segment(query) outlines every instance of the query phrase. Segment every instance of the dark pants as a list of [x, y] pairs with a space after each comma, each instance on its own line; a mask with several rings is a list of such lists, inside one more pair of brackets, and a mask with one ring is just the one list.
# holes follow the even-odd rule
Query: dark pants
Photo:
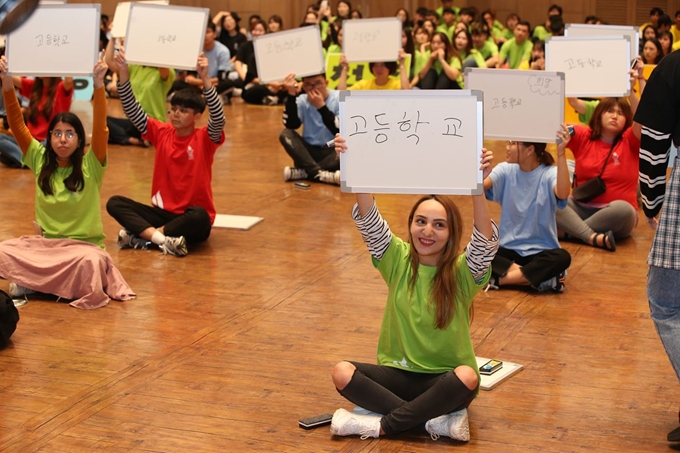
[[283, 92], [275, 93], [269, 90], [266, 85], [261, 85], [257, 84], [243, 89], [241, 96], [244, 102], [251, 104], [259, 105], [263, 105], [267, 104], [264, 99], [270, 96], [276, 96], [278, 104], [282, 103], [286, 95], [285, 91]]
[[113, 196], [108, 201], [106, 207], [108, 213], [126, 229], [137, 236], [143, 231], [150, 227], [157, 228], [164, 227], [164, 235], [174, 237], [183, 236], [188, 243], [195, 243], [202, 242], [208, 239], [211, 229], [210, 217], [205, 209], [199, 206], [188, 207], [183, 214], [174, 214], [154, 206], [149, 206], [121, 196]]
[[134, 126], [132, 122], [125, 118], [116, 118], [107, 116], [107, 126], [109, 130], [109, 136], [108, 143], [113, 144], [126, 145], [130, 145], [129, 138], [135, 138], [141, 141], [141, 132]]
[[381, 421], [381, 427], [386, 434], [390, 435], [405, 431], [420, 425], [433, 418], [469, 407], [477, 391], [468, 389], [453, 371], [438, 374], [416, 373], [391, 367], [355, 362], [350, 362], [357, 368], [351, 380], [343, 390], [338, 393], [353, 403], [365, 409], [384, 415]]
[[296, 168], [302, 168], [307, 172], [309, 179], [313, 179], [320, 170], [337, 171], [340, 167], [338, 154], [331, 148], [324, 148], [312, 145], [306, 142], [295, 130], [289, 129], [284, 129], [279, 136], [279, 140], [285, 150], [292, 159]]
[[434, 69], [430, 69], [422, 79], [421, 78], [420, 85], [421, 89], [462, 89], [457, 82], [450, 79], [448, 77], [443, 70], [438, 74]]
[[[182, 80], [175, 80], [168, 93], [169, 94], [173, 93], [180, 90], [188, 88], [197, 90], [201, 94], [203, 93], [201, 89]], [[217, 86], [215, 86], [218, 95], [220, 95], [234, 87], [234, 82], [230, 80], [226, 79], [224, 80], [219, 80]]]
[[568, 268], [571, 262], [571, 256], [565, 249], [554, 249], [542, 251], [536, 254], [527, 256], [522, 256], [512, 250], [507, 249], [500, 247], [492, 262], [492, 275], [497, 278], [504, 276], [514, 262], [521, 267], [521, 272], [533, 287], [537, 287], [543, 282], [559, 275]]

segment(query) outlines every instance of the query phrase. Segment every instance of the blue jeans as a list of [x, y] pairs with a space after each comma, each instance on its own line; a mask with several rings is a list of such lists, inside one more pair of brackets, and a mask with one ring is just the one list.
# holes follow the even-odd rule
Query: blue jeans
[[650, 307], [651, 317], [669, 358], [679, 379], [680, 379], [680, 271], [650, 266], [648, 273], [647, 293]]
[[6, 165], [17, 168], [22, 168], [21, 158], [22, 160], [22, 152], [13, 136], [4, 134], [0, 134], [0, 161]]

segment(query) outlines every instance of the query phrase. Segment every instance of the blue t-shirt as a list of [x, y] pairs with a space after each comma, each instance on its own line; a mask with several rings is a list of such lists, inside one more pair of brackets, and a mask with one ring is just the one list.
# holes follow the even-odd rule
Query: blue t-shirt
[[208, 51], [204, 50], [203, 51], [208, 61], [208, 77], [213, 78], [218, 76], [218, 71], [234, 71], [234, 65], [230, 60], [231, 56], [228, 48], [216, 40], [212, 49]]
[[[334, 135], [324, 124], [321, 115], [315, 107], [309, 103], [306, 93], [297, 97], [296, 101], [298, 112], [298, 116], [302, 123], [303, 127], [302, 138], [311, 145], [319, 147], [334, 139]], [[325, 100], [325, 104], [328, 108], [336, 117], [336, 125], [337, 125], [339, 113], [339, 91], [328, 89], [329, 96]]]
[[504, 162], [497, 165], [490, 175], [493, 185], [486, 193], [487, 199], [498, 202], [501, 206], [500, 233], [500, 247], [515, 251], [522, 256], [532, 255], [545, 250], [560, 248], [557, 233], [555, 214], [556, 210], [565, 208], [568, 200], [559, 200], [553, 192], [557, 182], [557, 167], [540, 165], [531, 172], [522, 171], [518, 165]]

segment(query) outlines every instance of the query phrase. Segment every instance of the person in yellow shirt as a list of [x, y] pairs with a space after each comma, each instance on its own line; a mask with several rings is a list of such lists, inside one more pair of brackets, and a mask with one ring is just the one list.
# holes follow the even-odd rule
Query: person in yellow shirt
[[[408, 68], [405, 67], [405, 60], [406, 54], [403, 49], [400, 49], [398, 63], [394, 62], [373, 62], [369, 63], [369, 68], [374, 77], [373, 79], [364, 79], [357, 82], [349, 88], [347, 86], [347, 81], [348, 63], [345, 55], [343, 53], [340, 60], [341, 72], [337, 90], [391, 90], [410, 89]], [[399, 78], [392, 77], [397, 71], [399, 67]]]
[[673, 43], [675, 43], [680, 42], [680, 10], [679, 10], [675, 12], [675, 16], [674, 17], [675, 23], [671, 26], [670, 31], [672, 33], [673, 39]]
[[655, 29], [658, 27], [658, 20], [660, 16], [664, 13], [662, 9], [657, 7], [653, 7], [650, 11], [650, 21], [645, 23], [640, 26], [640, 34], [642, 35], [644, 28], [648, 26], [648, 25], [652, 25]]

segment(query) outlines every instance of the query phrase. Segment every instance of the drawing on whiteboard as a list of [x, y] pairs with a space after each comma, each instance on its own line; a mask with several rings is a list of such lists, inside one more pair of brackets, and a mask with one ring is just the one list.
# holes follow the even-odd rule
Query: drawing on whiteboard
[[353, 41], [362, 44], [368, 44], [376, 40], [380, 34], [380, 30], [376, 30], [372, 31], [366, 31], [356, 32], [352, 34]]
[[[412, 124], [412, 118], [407, 118], [408, 112], [404, 111], [402, 120], [396, 122], [401, 132], [405, 133], [410, 132], [413, 128], [413, 132], [406, 136], [406, 139], [415, 138], [415, 145], [419, 144], [418, 126], [422, 124], [430, 124], [430, 121], [420, 121], [421, 113], [417, 109], [414, 124]], [[387, 112], [374, 115], [374, 121], [376, 125], [372, 132], [379, 132], [375, 136], [375, 143], [381, 144], [387, 142], [389, 137], [386, 132], [380, 132], [378, 131], [386, 131], [390, 130], [390, 124], [387, 120], [379, 117], [387, 116]], [[462, 127], [462, 121], [458, 118], [451, 117], [442, 119], [447, 130], [440, 135], [453, 136], [462, 138], [464, 137], [458, 133]], [[365, 117], [358, 115], [354, 115], [349, 118], [354, 125], [354, 132], [348, 133], [349, 137], [356, 135], [368, 133], [368, 122]]]
[[177, 40], [177, 39], [176, 35], [172, 34], [162, 34], [164, 35], [159, 35], [158, 38], [157, 42], [160, 42], [164, 44], [167, 43], [171, 43]]
[[534, 93], [538, 93], [540, 95], [549, 95], [560, 94], [561, 89], [560, 86], [560, 79], [552, 79], [548, 77], [531, 75], [527, 81], [530, 87], [530, 91]]
[[286, 39], [281, 42], [267, 43], [266, 48], [268, 54], [275, 53], [280, 53], [286, 51], [291, 51], [296, 48], [302, 46], [302, 39], [303, 38], [299, 37], [295, 39]]
[[37, 47], [40, 47], [44, 45], [51, 46], [59, 47], [61, 45], [66, 45], [70, 44], [68, 41], [68, 35], [64, 34], [65, 35], [46, 34], [48, 35], [38, 34], [35, 38], [37, 41]]
[[511, 97], [507, 99], [503, 97], [504, 98], [493, 98], [493, 104], [491, 109], [502, 108], [504, 109], [508, 107], [512, 109], [516, 106], [522, 105], [522, 99], [518, 98]]
[[569, 70], [574, 69], [591, 67], [589, 68], [593, 69], [598, 68], [602, 66], [602, 61], [591, 58], [585, 59], [578, 59], [574, 60], [572, 57], [564, 61], [569, 65]]

